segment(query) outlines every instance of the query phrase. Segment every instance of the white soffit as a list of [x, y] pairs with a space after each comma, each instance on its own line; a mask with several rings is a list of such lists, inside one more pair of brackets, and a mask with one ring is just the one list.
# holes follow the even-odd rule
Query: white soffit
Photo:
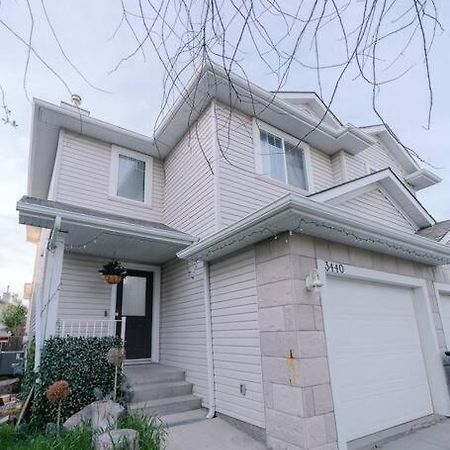
[[438, 183], [442, 181], [442, 178], [427, 169], [423, 168], [412, 173], [405, 177], [405, 181], [409, 183], [414, 189], [419, 190], [429, 187]]
[[418, 228], [424, 228], [434, 224], [435, 220], [433, 218], [420, 203], [397, 178], [390, 169], [385, 169], [380, 171], [353, 181], [348, 182], [310, 196], [314, 200], [321, 202], [327, 202], [334, 205], [337, 205], [348, 200], [364, 194], [375, 188], [380, 187], [384, 189], [392, 200], [394, 200], [398, 209], [405, 214], [416, 224]]

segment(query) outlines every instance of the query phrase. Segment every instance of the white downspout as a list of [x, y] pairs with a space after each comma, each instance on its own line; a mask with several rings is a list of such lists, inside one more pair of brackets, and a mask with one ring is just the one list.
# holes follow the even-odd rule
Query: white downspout
[[208, 400], [209, 410], [206, 418], [211, 419], [215, 417], [216, 411], [215, 386], [214, 379], [214, 360], [213, 353], [212, 330], [211, 308], [210, 287], [209, 263], [205, 261], [203, 263], [204, 299], [205, 314], [206, 336], [207, 363], [208, 371], [208, 380], [209, 402]]

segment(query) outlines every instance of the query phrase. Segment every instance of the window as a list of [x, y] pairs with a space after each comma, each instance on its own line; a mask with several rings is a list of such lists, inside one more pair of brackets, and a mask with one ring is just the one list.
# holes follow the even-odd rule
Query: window
[[152, 158], [132, 151], [113, 146], [112, 153], [111, 175], [110, 186], [110, 195], [114, 197], [132, 201], [149, 203], [150, 198]]
[[306, 190], [307, 186], [304, 153], [302, 149], [297, 146], [292, 144], [281, 138], [260, 129], [260, 141], [261, 145], [260, 152], [260, 173], [268, 176], [277, 180], [297, 187]]
[[117, 196], [139, 201], [144, 201], [145, 187], [145, 161], [138, 160], [124, 155], [119, 154], [117, 190], [116, 194]]

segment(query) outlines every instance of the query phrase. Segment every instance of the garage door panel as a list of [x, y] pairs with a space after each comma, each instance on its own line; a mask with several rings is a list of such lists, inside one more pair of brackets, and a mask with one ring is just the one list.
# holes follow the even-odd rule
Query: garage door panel
[[[355, 363], [355, 358], [350, 358], [337, 365], [335, 372], [340, 378], [338, 379], [344, 379], [342, 386], [360, 390], [360, 385], [370, 385], [370, 389], [374, 389], [379, 385], [387, 389], [391, 386], [397, 386], [401, 388], [405, 381], [405, 377], [407, 377], [407, 382], [409, 386], [420, 385], [423, 381], [425, 373], [417, 369], [417, 364], [410, 361], [404, 362], [404, 360], [397, 358], [393, 358], [380, 361], [375, 361], [372, 359], [359, 359], [357, 366]], [[348, 373], [350, 366], [352, 369], [352, 374]], [[386, 374], [390, 376], [386, 380]], [[390, 367], [387, 371], [386, 365]]]
[[[346, 402], [344, 406], [348, 412], [346, 420], [346, 432], [348, 440], [355, 439], [362, 436], [361, 430], [364, 430], [364, 435], [372, 434], [383, 429], [389, 428], [396, 424], [407, 422], [426, 415], [430, 414], [428, 406], [428, 398], [423, 396], [423, 391], [420, 386], [416, 390], [412, 389], [397, 390], [389, 393], [388, 403], [386, 403], [386, 398], [382, 396], [373, 395], [363, 398], [365, 404], [370, 404], [371, 409], [382, 412], [377, 422], [373, 420], [371, 415], [361, 406], [361, 398], [353, 402]], [[423, 404], [423, 408], [418, 410], [417, 403], [420, 400]]]
[[339, 278], [328, 278], [328, 293], [324, 307], [327, 338], [332, 366], [332, 385], [340, 403], [338, 412], [345, 427], [347, 440], [350, 440], [430, 414], [432, 407], [411, 290], [392, 286]]

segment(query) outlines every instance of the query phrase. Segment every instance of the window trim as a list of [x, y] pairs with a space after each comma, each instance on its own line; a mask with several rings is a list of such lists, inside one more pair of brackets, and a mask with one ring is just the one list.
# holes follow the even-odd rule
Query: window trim
[[[119, 146], [113, 145], [111, 147], [111, 158], [109, 184], [109, 196], [111, 199], [126, 203], [130, 203], [134, 205], [147, 206], [151, 205], [152, 201], [153, 167], [153, 157]], [[142, 201], [131, 199], [117, 195], [117, 194], [119, 159], [120, 154], [121, 155], [145, 162], [144, 187], [144, 200]]]
[[[256, 174], [260, 177], [283, 186], [287, 186], [291, 189], [306, 194], [312, 193], [313, 187], [312, 168], [310, 146], [304, 142], [299, 144], [299, 140], [273, 127], [254, 118], [253, 121], [253, 130], [255, 145], [255, 164]], [[266, 174], [262, 173], [262, 168], [263, 164], [262, 159], [262, 151], [260, 133], [261, 131], [268, 133], [281, 139], [283, 148], [286, 179], [284, 182], [276, 179]], [[287, 160], [285, 154], [285, 142], [298, 147], [302, 150], [303, 154], [306, 188], [301, 188], [289, 183], [287, 179], [288, 174], [287, 167]]]

